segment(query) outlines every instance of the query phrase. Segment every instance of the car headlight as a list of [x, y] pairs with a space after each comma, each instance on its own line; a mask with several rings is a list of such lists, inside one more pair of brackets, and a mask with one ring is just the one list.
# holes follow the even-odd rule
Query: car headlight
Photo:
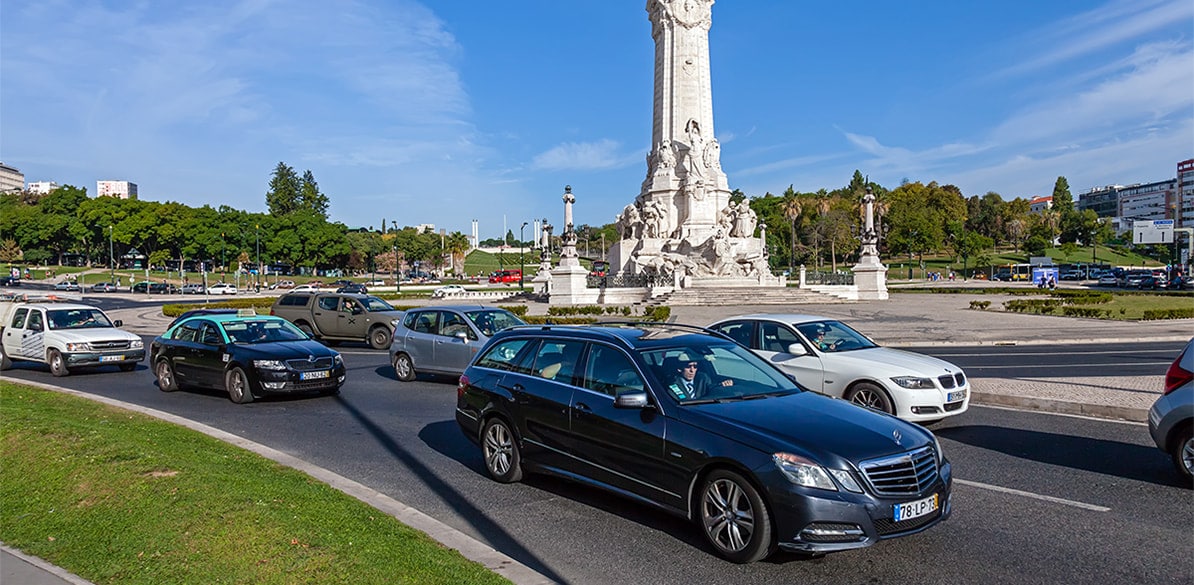
[[943, 464], [945, 459], [943, 451], [941, 445], [937, 436], [929, 431], [933, 439], [935, 451], [937, 456], [937, 462], [939, 467]]
[[287, 370], [286, 366], [279, 360], [253, 360], [253, 365], [259, 369], [268, 370]]
[[798, 455], [783, 452], [773, 454], [773, 460], [776, 465], [792, 483], [802, 486], [837, 491], [837, 487], [824, 467]]
[[130, 349], [143, 349], [144, 345], [142, 340], [138, 338], [130, 341]]
[[891, 380], [903, 388], [912, 389], [935, 389], [936, 387], [931, 378], [908, 376], [900, 376], [898, 377], [892, 377]]
[[343, 364], [343, 360], [340, 354], [337, 354], [333, 356], [334, 366], [342, 366]]
[[71, 352], [84, 351], [89, 351], [90, 349], [89, 344], [84, 342], [78, 343], [69, 343], [65, 344], [66, 350]]

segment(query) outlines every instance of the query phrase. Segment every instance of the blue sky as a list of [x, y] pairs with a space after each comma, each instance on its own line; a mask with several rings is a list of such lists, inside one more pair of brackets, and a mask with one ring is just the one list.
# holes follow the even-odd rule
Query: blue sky
[[[0, 160], [25, 172], [26, 180], [83, 186], [93, 195], [97, 179], [137, 182], [143, 199], [264, 211], [269, 178], [278, 161], [312, 173], [331, 200], [330, 218], [353, 226], [376, 225], [381, 218], [468, 232], [475, 218], [485, 239], [537, 217], [561, 225], [563, 187], [573, 185], [576, 223], [607, 224], [640, 191], [650, 139], [653, 51], [644, 0], [358, 1], [212, 0], [205, 2], [5, 0], [0, 10]], [[1075, 195], [1094, 186], [1171, 179], [1178, 161], [1194, 157], [1194, 4], [1191, 0], [827, 2], [721, 0], [714, 5], [710, 37], [715, 129], [730, 185], [752, 196], [843, 187], [856, 168], [890, 189], [906, 180], [956, 184], [967, 196], [996, 191], [1007, 199], [1049, 194], [1058, 175], [1066, 176]]]

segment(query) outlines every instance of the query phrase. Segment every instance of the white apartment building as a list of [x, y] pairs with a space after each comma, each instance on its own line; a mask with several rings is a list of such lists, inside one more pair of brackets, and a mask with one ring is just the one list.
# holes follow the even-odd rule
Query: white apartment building
[[25, 189], [24, 181], [26, 177], [17, 169], [0, 162], [0, 193], [19, 192]]
[[1172, 218], [1169, 211], [1169, 203], [1174, 193], [1175, 180], [1167, 180], [1150, 183], [1126, 186], [1119, 190], [1118, 206], [1121, 223], [1126, 226], [1131, 226], [1133, 221], [1163, 220]]
[[116, 197], [123, 199], [137, 199], [137, 185], [128, 181], [119, 181], [109, 180], [107, 181], [97, 181], [96, 197], [101, 197], [105, 196]]
[[1049, 209], [1052, 207], [1052, 195], [1047, 196], [1035, 196], [1030, 199], [1030, 213], [1037, 214]]
[[28, 183], [27, 190], [32, 193], [40, 195], [44, 195], [48, 194], [59, 187], [58, 183], [51, 181], [40, 181]]

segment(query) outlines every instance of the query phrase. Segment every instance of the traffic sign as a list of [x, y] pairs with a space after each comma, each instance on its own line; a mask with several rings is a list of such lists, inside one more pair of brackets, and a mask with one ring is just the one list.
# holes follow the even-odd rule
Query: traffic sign
[[1133, 222], [1133, 244], [1166, 244], [1174, 242], [1174, 220], [1169, 219], [1165, 220], [1138, 220]]

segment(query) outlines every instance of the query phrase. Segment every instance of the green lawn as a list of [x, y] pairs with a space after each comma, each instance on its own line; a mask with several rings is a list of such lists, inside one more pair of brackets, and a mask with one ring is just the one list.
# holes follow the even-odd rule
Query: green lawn
[[188, 583], [321, 584], [418, 583], [504, 583], [508, 581], [377, 510], [299, 472], [239, 448], [173, 424], [76, 397], [0, 381], [0, 470], [0, 540], [31, 555], [39, 556], [95, 583], [132, 584]]

